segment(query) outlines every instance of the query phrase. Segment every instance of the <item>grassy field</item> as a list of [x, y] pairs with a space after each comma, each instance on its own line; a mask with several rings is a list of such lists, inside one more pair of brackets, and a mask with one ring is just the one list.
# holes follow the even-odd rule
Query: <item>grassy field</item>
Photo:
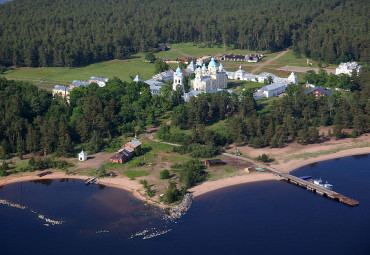
[[[56, 85], [62, 85], [67, 84], [75, 80], [87, 80], [92, 76], [100, 76], [112, 78], [117, 77], [125, 81], [130, 81], [132, 76], [139, 74], [143, 80], [151, 78], [154, 74], [154, 64], [144, 62], [144, 53], [132, 55], [131, 58], [123, 60], [114, 60], [97, 63], [82, 67], [71, 68], [61, 67], [33, 68], [17, 68], [6, 72], [4, 76], [9, 79], [28, 81], [33, 83], [44, 89], [51, 89]], [[208, 48], [201, 45], [197, 46], [192, 43], [171, 44], [171, 49], [165, 52], [161, 52], [154, 54], [159, 58], [167, 58], [171, 60], [188, 55], [196, 57], [204, 55], [215, 55], [219, 53], [225, 53], [246, 54], [251, 51], [245, 50], [236, 50], [226, 49], [219, 47]], [[291, 51], [266, 66], [262, 71], [270, 72], [286, 78], [289, 74], [287, 73], [275, 71], [275, 69], [286, 65], [307, 66], [306, 62], [306, 58], [297, 58]], [[244, 70], [248, 72], [255, 68], [256, 63], [236, 62], [229, 62], [225, 61], [223, 63], [226, 70], [235, 71], [242, 65]], [[281, 52], [270, 53], [262, 52], [266, 56], [261, 60], [264, 62], [278, 55]], [[174, 64], [170, 68], [174, 68], [178, 65]], [[313, 66], [317, 66], [317, 63], [313, 63]]]
[[148, 172], [144, 171], [124, 171], [124, 174], [131, 179], [133, 179], [144, 176], [148, 176], [149, 174]]
[[125, 81], [129, 81], [131, 80], [130, 76], [135, 76], [138, 72], [143, 79], [150, 79], [154, 74], [154, 64], [144, 62], [144, 54], [137, 54], [126, 60], [115, 60], [97, 63], [85, 67], [73, 68], [58, 67], [38, 68], [20, 68], [13, 70], [7, 71], [4, 76], [9, 79], [29, 81], [43, 88], [52, 88], [57, 84], [67, 84], [74, 80], [87, 80], [92, 76], [100, 76], [112, 78], [113, 77], [117, 77]]
[[260, 88], [266, 86], [264, 85], [266, 84], [257, 82], [249, 81], [229, 81], [228, 84], [228, 89], [235, 91], [236, 93], [240, 93], [245, 87], [245, 89], [250, 88]]

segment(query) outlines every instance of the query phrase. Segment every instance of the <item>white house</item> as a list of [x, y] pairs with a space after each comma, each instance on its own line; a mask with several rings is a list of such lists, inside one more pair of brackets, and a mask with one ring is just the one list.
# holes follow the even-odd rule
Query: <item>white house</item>
[[256, 100], [264, 97], [269, 98], [275, 96], [277, 96], [285, 92], [287, 85], [286, 83], [273, 83], [269, 85], [268, 85], [257, 90], [257, 92], [253, 95]]
[[87, 153], [86, 152], [82, 150], [78, 155], [79, 161], [86, 161], [87, 159]]
[[97, 83], [99, 87], [105, 87], [107, 82], [109, 81], [109, 78], [97, 77], [91, 77], [89, 81], [91, 83]]
[[361, 72], [362, 68], [363, 67], [357, 64], [359, 63], [355, 62], [351, 62], [343, 63], [344, 62], [340, 63], [338, 68], [336, 68], [336, 75], [342, 74], [346, 74], [350, 76], [352, 76], [353, 69], [357, 71], [357, 75]]
[[151, 94], [154, 95], [160, 94], [159, 90], [164, 84], [165, 86], [165, 83], [158, 81], [154, 79], [150, 79], [145, 81], [144, 82], [148, 84], [151, 91]]
[[71, 87], [67, 86], [55, 85], [54, 89], [52, 90], [52, 94], [54, 97], [57, 93], [58, 94], [63, 97], [66, 97], [69, 102], [69, 96], [70, 92], [72, 89]]
[[173, 77], [174, 72], [171, 68], [171, 70], [165, 71], [157, 74], [152, 77], [152, 79], [159, 80], [161, 80], [165, 82], [170, 81], [174, 78]]

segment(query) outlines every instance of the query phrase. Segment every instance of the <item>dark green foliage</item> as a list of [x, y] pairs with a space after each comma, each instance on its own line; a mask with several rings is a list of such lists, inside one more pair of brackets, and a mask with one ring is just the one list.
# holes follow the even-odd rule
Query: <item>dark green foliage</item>
[[150, 186], [147, 186], [146, 191], [146, 192], [149, 197], [153, 197], [154, 195], [153, 191], [151, 190]]
[[34, 153], [41, 152], [45, 155], [55, 153], [60, 156], [75, 156], [73, 150], [75, 145], [83, 143], [82, 147], [92, 153], [100, 151], [104, 145], [104, 139], [109, 140], [113, 137], [124, 133], [130, 135], [141, 132], [159, 116], [173, 107], [173, 99], [167, 93], [172, 93], [166, 91], [163, 95], [152, 97], [150, 90], [146, 84], [133, 82], [127, 83], [113, 77], [105, 88], [100, 88], [93, 84], [86, 87], [74, 88], [71, 93], [71, 102], [69, 106], [61, 97], [53, 99], [51, 93], [44, 90], [40, 90], [32, 84], [7, 80], [0, 76], [0, 158], [6, 159], [12, 154], [20, 157], [26, 153]]
[[4, 161], [3, 161], [1, 166], [0, 164], [0, 176], [7, 176], [7, 170], [8, 170], [10, 169], [9, 164], [8, 162]]
[[267, 163], [269, 163], [271, 160], [267, 154], [264, 154], [260, 155], [257, 157], [257, 161]]
[[[250, 96], [235, 97], [226, 93], [219, 93], [203, 95], [191, 99], [187, 105], [174, 108], [172, 125], [176, 126], [181, 129], [191, 128], [191, 135], [185, 135], [168, 125], [163, 125], [159, 131], [159, 138], [169, 141], [181, 143], [181, 147], [177, 147], [173, 150], [180, 153], [190, 153], [194, 157], [208, 157], [213, 154], [213, 149], [228, 143], [247, 144], [255, 148], [269, 146], [273, 148], [281, 148], [288, 141], [297, 141], [302, 144], [317, 143], [320, 139], [317, 127], [322, 126], [335, 125], [334, 134], [338, 139], [345, 136], [341, 130], [345, 128], [353, 128], [357, 130], [359, 135], [370, 131], [370, 103], [368, 99], [370, 95], [370, 73], [364, 69], [358, 77], [354, 77], [352, 82], [358, 89], [353, 92], [343, 93], [334, 91], [330, 97], [327, 96], [316, 98], [311, 94], [302, 93], [302, 86], [290, 84], [287, 90], [287, 96], [273, 100], [267, 113], [258, 114], [256, 103]], [[227, 119], [220, 130], [214, 131], [206, 126], [223, 119]], [[327, 83], [327, 74], [321, 70], [318, 75], [307, 71], [307, 77], [315, 77]]]
[[163, 72], [167, 70], [169, 70], [169, 65], [166, 63], [160, 60], [156, 60], [155, 63], [155, 70], [154, 72], [155, 74]]
[[314, 84], [317, 86], [327, 87], [332, 88], [338, 88], [346, 90], [351, 90], [351, 91], [360, 89], [359, 88], [358, 83], [356, 79], [359, 77], [353, 76], [357, 78], [355, 79], [351, 79], [350, 75], [344, 74], [336, 75], [332, 73], [328, 75], [326, 71], [323, 69], [319, 69], [319, 71], [317, 75], [314, 71], [308, 71], [305, 76], [305, 80], [312, 84]]
[[176, 184], [177, 183], [169, 181], [169, 186], [163, 197], [163, 200], [167, 203], [172, 203], [181, 200], [182, 196], [181, 197], [181, 192], [177, 189]]
[[171, 170], [178, 172], [180, 180], [184, 184], [186, 188], [189, 188], [193, 186], [197, 183], [202, 181], [206, 179], [207, 173], [203, 170], [207, 167], [202, 162], [197, 159], [193, 160], [190, 160], [183, 164], [175, 164], [171, 166]]
[[150, 62], [154, 62], [156, 59], [155, 55], [151, 52], [149, 52], [145, 54], [145, 60]]
[[169, 179], [170, 178], [170, 174], [168, 170], [164, 170], [160, 172], [160, 179]]
[[53, 160], [49, 158], [43, 158], [45, 159], [39, 158], [35, 160], [33, 157], [31, 157], [28, 163], [27, 170], [30, 171], [43, 170], [51, 168], [63, 169], [64, 170], [73, 165], [63, 160]]
[[0, 26], [1, 30], [0, 43], [0, 64], [7, 66], [78, 66], [105, 60], [126, 58], [135, 52], [145, 52], [157, 47], [159, 42], [193, 42], [198, 45], [218, 47], [227, 46], [237, 49], [276, 51], [293, 45], [294, 52], [325, 62], [336, 62], [354, 60], [369, 61], [368, 35], [369, 33], [368, 4], [367, 0], [314, 0], [310, 1], [282, 0], [268, 0], [252, 1], [236, 0], [231, 4], [223, 0], [201, 1], [157, 0], [148, 1], [126, 0], [109, 1], [87, 0], [34, 0], [32, 1], [13, 1], [5, 5], [0, 5]]

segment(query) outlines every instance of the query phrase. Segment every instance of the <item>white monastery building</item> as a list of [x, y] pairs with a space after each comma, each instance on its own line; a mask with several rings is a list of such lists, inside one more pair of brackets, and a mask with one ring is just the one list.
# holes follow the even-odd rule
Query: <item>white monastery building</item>
[[286, 89], [288, 84], [286, 83], [272, 83], [272, 84], [265, 86], [257, 90], [257, 91], [253, 96], [256, 100], [264, 97], [269, 98], [275, 96], [277, 96], [285, 92]]
[[282, 78], [270, 73], [264, 72], [258, 75], [250, 74], [246, 73], [242, 68], [240, 65], [239, 70], [238, 70], [234, 72], [227, 72], [228, 79], [238, 80], [251, 81], [258, 82], [262, 83], [270, 77], [271, 77], [273, 82], [276, 83], [287, 83], [287, 84], [291, 83], [298, 84], [298, 78], [297, 76], [293, 71], [288, 78]]
[[361, 72], [362, 68], [363, 67], [357, 64], [359, 63], [355, 62], [351, 62], [343, 63], [344, 62], [340, 63], [338, 68], [336, 68], [336, 75], [342, 74], [346, 74], [350, 76], [352, 76], [353, 69], [357, 71], [357, 75]]
[[195, 79], [191, 80], [191, 90], [206, 92], [213, 90], [219, 89], [223, 89], [227, 88], [227, 77], [226, 72], [223, 67], [222, 63], [221, 63], [218, 68], [217, 65], [214, 59], [215, 58], [212, 58], [207, 68], [204, 63], [202, 68], [198, 67], [195, 73]]

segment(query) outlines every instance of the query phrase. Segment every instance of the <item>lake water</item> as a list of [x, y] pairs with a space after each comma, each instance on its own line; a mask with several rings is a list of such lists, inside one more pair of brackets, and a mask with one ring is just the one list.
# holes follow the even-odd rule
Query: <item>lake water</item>
[[188, 213], [177, 222], [168, 222], [163, 219], [163, 212], [155, 207], [149, 207], [134, 198], [127, 192], [114, 188], [96, 185], [85, 186], [83, 181], [74, 179], [62, 179], [43, 182], [26, 182], [7, 185], [0, 189], [0, 226], [1, 254], [168, 254], [370, 254], [370, 155], [362, 155], [321, 162], [301, 168], [292, 173], [297, 176], [308, 175], [325, 180], [334, 185], [334, 190], [347, 196], [360, 201], [360, 206], [352, 208], [281, 181], [269, 181], [239, 185], [222, 189], [203, 195], [196, 199]]

